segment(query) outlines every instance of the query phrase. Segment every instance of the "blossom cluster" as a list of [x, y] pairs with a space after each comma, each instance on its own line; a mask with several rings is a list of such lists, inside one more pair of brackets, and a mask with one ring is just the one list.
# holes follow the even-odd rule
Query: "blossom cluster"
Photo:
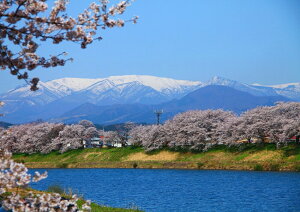
[[95, 137], [103, 136], [103, 144], [119, 142], [125, 145], [128, 139], [128, 131], [136, 125], [127, 122], [124, 126], [118, 128], [114, 131], [109, 131], [97, 130], [94, 124], [87, 120], [81, 120], [78, 124], [66, 125], [59, 123], [38, 122], [13, 126], [7, 129], [0, 129], [0, 148], [8, 149], [10, 151], [14, 153], [26, 153], [30, 154], [35, 153], [41, 153], [45, 154], [54, 151], [65, 152], [69, 150], [82, 148], [84, 145], [84, 140], [88, 140]]
[[157, 149], [165, 148], [204, 151], [218, 144], [231, 145], [238, 145], [242, 142], [272, 142], [278, 145], [286, 144], [289, 139], [294, 136], [300, 136], [300, 103], [292, 102], [286, 103], [278, 103], [277, 105], [268, 107], [259, 107], [248, 111], [238, 116], [230, 112], [219, 110], [189, 111], [177, 115], [171, 120], [162, 125], [158, 125], [138, 126], [132, 129], [129, 133], [132, 144], [141, 146], [149, 151]]
[[[80, 124], [66, 125], [59, 123], [46, 123], [33, 123], [13, 126], [8, 129], [0, 129], [0, 148], [8, 149], [10, 151], [14, 153], [29, 153], [29, 154], [38, 152], [41, 153], [48, 153], [52, 151], [57, 150], [61, 152], [64, 152], [68, 150], [81, 148], [83, 145], [83, 140], [98, 136], [99, 133], [93, 124], [87, 125], [86, 124], [83, 126], [80, 121]], [[88, 121], [83, 121], [84, 123]]]
[[[41, 42], [49, 41], [55, 44], [59, 44], [64, 41], [79, 43], [81, 48], [85, 48], [95, 40], [103, 39], [98, 35], [98, 31], [102, 29], [117, 27], [123, 27], [126, 22], [131, 22], [136, 23], [137, 17], [125, 21], [117, 17], [122, 15], [131, 3], [130, 1], [122, 1], [110, 7], [109, 1], [105, 0], [100, 0], [100, 3], [93, 3], [75, 18], [68, 15], [67, 10], [69, 0], [56, 0], [53, 7], [51, 9], [46, 0], [1, 0], [0, 5], [0, 68], [4, 70], [10, 70], [11, 74], [17, 76], [18, 79], [25, 79], [29, 84], [28, 77], [28, 73], [26, 70], [30, 71], [38, 67], [48, 68], [65, 65], [66, 61], [71, 60], [71, 58], [67, 59], [61, 57], [67, 53], [64, 52], [58, 55], [47, 58], [37, 53]], [[31, 90], [37, 90], [38, 78], [33, 78], [30, 80], [31, 86]]]
[[[35, 172], [34, 176], [28, 173], [28, 170], [24, 164], [14, 162], [11, 158], [11, 153], [6, 150], [0, 149], [0, 194], [2, 197], [1, 206], [2, 204], [3, 209], [11, 211], [34, 211], [38, 212], [42, 211], [46, 212], [51, 211], [79, 211], [76, 203], [78, 199], [75, 195], [68, 199], [65, 198], [56, 193], [51, 193], [35, 194], [31, 192], [22, 195], [18, 193], [18, 188], [26, 188], [30, 182], [37, 182], [47, 177], [47, 172], [40, 174], [39, 172]], [[88, 202], [81, 207], [86, 211], [90, 211], [90, 201], [86, 201]], [[3, 195], [7, 192], [12, 192], [8, 195]]]

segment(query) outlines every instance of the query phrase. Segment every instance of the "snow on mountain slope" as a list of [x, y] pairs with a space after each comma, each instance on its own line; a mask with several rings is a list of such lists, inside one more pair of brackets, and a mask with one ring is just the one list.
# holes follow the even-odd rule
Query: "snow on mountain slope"
[[[300, 83], [286, 83], [288, 84], [271, 85], [266, 86], [264, 87], [269, 87], [274, 89], [277, 94], [280, 95], [287, 97], [291, 99], [294, 99], [300, 101]], [[260, 84], [259, 86], [261, 86]]]
[[[186, 87], [197, 86], [201, 84], [201, 82], [194, 81], [178, 80], [173, 79], [169, 78], [164, 78], [152, 76], [142, 75], [126, 75], [122, 76], [113, 76], [106, 78], [91, 79], [73, 78], [65, 78], [49, 81], [45, 83], [48, 86], [55, 89], [65, 91], [71, 91], [75, 92], [80, 91], [87, 89], [92, 86], [95, 92], [96, 83], [102, 85], [96, 87], [101, 89], [96, 91], [98, 92], [104, 89], [110, 83], [109, 87], [115, 86], [132, 82], [138, 82], [146, 86], [148, 86], [160, 92], [164, 92], [168, 93], [170, 90], [175, 92], [175, 91], [179, 92]], [[104, 85], [104, 87], [101, 86]]]
[[126, 75], [124, 76], [113, 76], [106, 79], [113, 81], [111, 82], [113, 82], [118, 85], [130, 82], [135, 82], [133, 81], [139, 82], [144, 85], [151, 87], [156, 90], [161, 92], [165, 92], [167, 93], [170, 91], [181, 91], [183, 87], [188, 86], [198, 86], [202, 84], [201, 82], [197, 81], [176, 80], [175, 79], [158, 77], [145, 75]]
[[[147, 95], [146, 93], [142, 94], [140, 86], [144, 86], [152, 89], [156, 91], [161, 95], [166, 97], [165, 102], [171, 98], [178, 98], [197, 88], [201, 83], [197, 82], [181, 80], [176, 80], [168, 78], [163, 78], [151, 76], [137, 75], [126, 75], [124, 76], [114, 76], [106, 78], [91, 79], [73, 78], [66, 78], [58, 79], [46, 82], [39, 82], [39, 90], [35, 92], [31, 92], [28, 85], [10, 91], [0, 96], [1, 99], [6, 100], [29, 100], [37, 105], [44, 105], [57, 100], [71, 95], [83, 93], [89, 96], [94, 96], [95, 99], [100, 95], [105, 95], [106, 91], [108, 96], [102, 98], [109, 98], [109, 94], [116, 93], [116, 96], [127, 96], [122, 90], [122, 86], [124, 88], [132, 83], [136, 83], [139, 88], [137, 94], [142, 95]], [[134, 99], [134, 88], [130, 89], [131, 93], [127, 93]], [[161, 98], [159, 102], [164, 101]]]
[[97, 82], [102, 81], [102, 79], [93, 79], [75, 78], [63, 78], [59, 79], [46, 82], [45, 84], [49, 85], [48, 86], [57, 90], [68, 92], [74, 92], [79, 91], [88, 87]]
[[206, 83], [204, 83], [205, 86], [210, 85], [219, 85], [226, 86], [242, 91], [247, 92], [253, 95], [258, 96], [274, 96], [278, 95], [273, 88], [268, 87], [264, 86], [248, 85], [250, 84], [242, 83], [237, 81], [231, 80], [224, 78], [216, 76], [217, 77], [214, 77]]
[[280, 89], [289, 88], [298, 88], [300, 92], [300, 83], [288, 83], [286, 84], [271, 85], [270, 85], [266, 87], [280, 88]]
[[237, 81], [231, 80], [225, 78], [219, 77], [214, 77], [209, 81], [207, 82], [202, 84], [202, 86], [213, 85], [221, 85], [226, 86], [242, 91], [247, 92], [253, 95], [258, 96], [275, 96], [279, 95], [293, 100], [300, 101], [300, 83], [293, 83], [274, 85], [269, 85], [251, 84], [241, 83]]
[[49, 86], [45, 83], [44, 82], [40, 82], [39, 84], [39, 88], [40, 89], [35, 92], [30, 91], [30, 86], [26, 86], [11, 90], [4, 94], [0, 95], [1, 100], [12, 100], [16, 101], [16, 100], [20, 101], [24, 100], [25, 101], [31, 101], [33, 105], [37, 104], [39, 105], [43, 105], [51, 102], [66, 95], [66, 93], [60, 90], [56, 90], [56, 89]]

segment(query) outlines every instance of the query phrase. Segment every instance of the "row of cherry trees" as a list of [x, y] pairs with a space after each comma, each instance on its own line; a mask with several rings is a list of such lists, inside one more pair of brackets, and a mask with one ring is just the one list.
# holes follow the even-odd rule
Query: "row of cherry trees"
[[231, 112], [220, 110], [189, 111], [177, 115], [171, 120], [162, 125], [139, 126], [134, 128], [130, 132], [131, 141], [136, 145], [142, 146], [149, 151], [157, 149], [165, 148], [193, 150], [199, 151], [206, 150], [215, 145], [221, 144], [230, 145], [240, 144], [242, 142], [272, 142], [279, 145], [284, 144], [292, 137], [300, 135], [300, 103], [291, 102], [289, 103], [278, 103], [277, 105], [269, 107], [259, 107], [248, 111], [238, 116]]
[[66, 125], [59, 123], [34, 123], [14, 126], [5, 130], [0, 130], [0, 148], [8, 150], [15, 153], [48, 153], [52, 151], [56, 151], [65, 152], [72, 149], [83, 148], [83, 141], [93, 137], [104, 136], [104, 142], [110, 143], [117, 142], [124, 143], [129, 139], [135, 145], [143, 146], [147, 151], [164, 148], [193, 150], [197, 151], [206, 150], [213, 146], [220, 144], [231, 145], [239, 144], [242, 142], [271, 142], [281, 145], [286, 143], [291, 137], [300, 135], [300, 103], [291, 102], [289, 103], [280, 103], [271, 107], [259, 107], [248, 111], [238, 116], [231, 112], [220, 110], [216, 110], [190, 111], [176, 115], [174, 118], [161, 125], [156, 125], [136, 126], [131, 123], [125, 125], [124, 129], [104, 132], [96, 129], [92, 122], [85, 120], [73, 125]]
[[[48, 123], [48, 122], [24, 124], [14, 126], [8, 129], [0, 129], [0, 149], [6, 149], [14, 153], [41, 153], [45, 154], [54, 151], [65, 152], [69, 150], [83, 148], [83, 140], [88, 140], [94, 137], [103, 136], [103, 140], [104, 144], [117, 142], [124, 143], [127, 141], [127, 133], [128, 129], [121, 129], [114, 131], [108, 131], [98, 130], [92, 122], [85, 120], [81, 120], [78, 124], [66, 125], [59, 123]], [[126, 126], [130, 127], [134, 125], [128, 123]]]
[[[98, 131], [91, 121], [84, 120], [76, 124], [70, 125], [66, 125], [59, 123], [34, 123], [14, 126], [6, 130], [0, 130], [0, 149], [7, 149], [14, 153], [29, 153], [29, 154], [38, 152], [43, 153], [48, 153], [57, 150], [63, 152], [73, 149], [77, 149], [83, 147], [83, 140], [89, 139], [93, 137], [98, 137], [100, 133], [103, 134], [103, 132]], [[118, 138], [118, 134], [114, 132], [108, 131], [109, 132], [104, 132], [106, 140], [106, 142], [116, 141]]]

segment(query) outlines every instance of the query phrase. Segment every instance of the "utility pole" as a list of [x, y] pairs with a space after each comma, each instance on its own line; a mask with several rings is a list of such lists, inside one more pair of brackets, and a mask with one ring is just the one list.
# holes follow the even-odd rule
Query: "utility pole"
[[163, 110], [155, 110], [154, 112], [157, 118], [157, 125], [161, 124], [160, 123], [160, 117], [163, 113]]
[[[1, 101], [0, 102], [0, 107], [4, 106], [5, 103]], [[4, 116], [4, 114], [0, 114], [0, 118], [2, 116]]]

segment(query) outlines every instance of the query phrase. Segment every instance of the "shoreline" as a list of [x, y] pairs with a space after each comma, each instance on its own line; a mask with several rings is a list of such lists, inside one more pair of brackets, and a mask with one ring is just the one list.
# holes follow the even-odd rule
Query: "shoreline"
[[25, 163], [26, 167], [32, 169], [98, 169], [96, 168], [103, 169], [157, 169], [168, 170], [172, 169], [183, 170], [215, 170], [238, 171], [265, 171], [288, 172], [299, 172], [298, 165], [300, 166], [300, 162], [296, 167], [292, 167], [296, 164], [290, 164], [290, 166], [281, 168], [277, 168], [277, 165], [274, 169], [274, 164], [246, 164], [249, 166], [244, 168], [245, 164], [241, 164], [241, 167], [223, 166], [221, 163], [219, 167], [213, 166], [199, 167], [195, 164], [191, 163], [186, 166], [182, 166], [182, 164], [171, 163], [173, 164], [169, 165], [169, 163], [162, 163], [158, 165], [153, 165], [150, 161], [149, 163], [141, 162], [136, 161], [137, 166], [135, 167], [135, 165], [131, 163], [130, 164], [126, 163], [121, 164], [117, 163], [105, 164], [69, 164], [66, 166], [62, 167], [58, 165], [54, 164], [49, 164]]

